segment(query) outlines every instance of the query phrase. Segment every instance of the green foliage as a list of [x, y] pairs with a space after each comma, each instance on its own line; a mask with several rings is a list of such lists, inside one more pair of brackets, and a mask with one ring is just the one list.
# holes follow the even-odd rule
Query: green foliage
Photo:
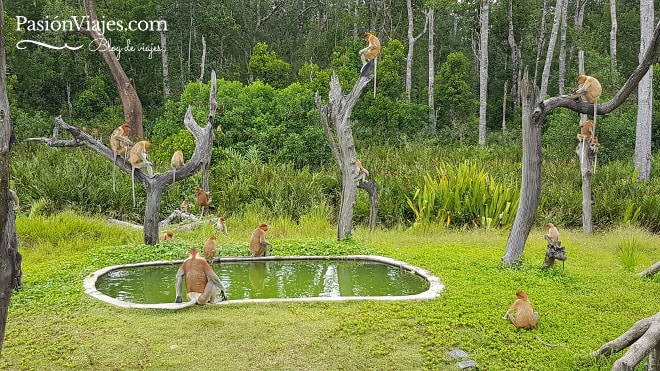
[[424, 184], [422, 189], [418, 188], [411, 199], [407, 198], [408, 204], [415, 214], [415, 225], [422, 226], [431, 223], [438, 223], [448, 227], [452, 224], [469, 226], [476, 225], [487, 228], [496, 227], [500, 219], [505, 226], [513, 222], [519, 199], [519, 189], [515, 187], [496, 182], [483, 168], [479, 168], [476, 164], [467, 162], [461, 163], [455, 167], [443, 162], [437, 167], [435, 177], [427, 173], [424, 177]]
[[277, 88], [282, 88], [286, 86], [290, 80], [291, 68], [290, 64], [282, 60], [277, 58], [275, 51], [268, 51], [268, 44], [261, 42], [255, 45], [249, 62], [248, 69], [249, 73], [257, 80], [260, 80]]
[[618, 245], [619, 251], [619, 257], [622, 265], [624, 269], [630, 272], [637, 268], [639, 261], [639, 257], [638, 244], [633, 237], [630, 240], [624, 241]]
[[[642, 280], [621, 266], [619, 241], [635, 241], [635, 253], [641, 263], [657, 260], [658, 237], [636, 229], [626, 228], [588, 237], [581, 232], [563, 228], [561, 237], [571, 248], [565, 269], [541, 270], [546, 245], [542, 239], [530, 239], [525, 251], [525, 264], [518, 270], [505, 269], [498, 265], [506, 235], [495, 231], [478, 230], [468, 231], [367, 230], [358, 228], [351, 241], [336, 242], [323, 228], [311, 229], [274, 221], [268, 238], [282, 255], [377, 254], [414, 264], [438, 276], [446, 288], [436, 300], [309, 303], [302, 302], [235, 304], [199, 307], [178, 311], [148, 310], [121, 310], [86, 295], [81, 282], [88, 274], [106, 266], [147, 261], [184, 259], [187, 248], [200, 246], [212, 229], [209, 225], [192, 231], [176, 231], [174, 240], [155, 246], [142, 245], [140, 231], [109, 225], [102, 218], [85, 218], [70, 212], [31, 220], [19, 215], [17, 225], [23, 257], [23, 288], [11, 296], [7, 329], [0, 369], [177, 369], [190, 368], [190, 358], [205, 358], [208, 364], [224, 364], [233, 369], [253, 369], [255, 360], [243, 350], [246, 342], [267, 350], [266, 364], [276, 369], [283, 365], [297, 369], [362, 369], [367, 361], [370, 368], [388, 369], [395, 363], [398, 369], [451, 369], [456, 363], [446, 355], [449, 349], [462, 348], [484, 369], [513, 370], [608, 370], [618, 355], [598, 361], [582, 357], [628, 330], [636, 320], [655, 314], [660, 306], [660, 290], [654, 279]], [[501, 318], [520, 288], [526, 291], [540, 316], [538, 329], [519, 332]], [[230, 234], [219, 236], [218, 246], [224, 256], [245, 256], [252, 220], [231, 218]], [[209, 343], [224, 344], [223, 352], [208, 352], [197, 344], [201, 332]], [[544, 347], [536, 337], [559, 347]], [[269, 328], [270, 337], [263, 340], [263, 327]], [[318, 350], [331, 346], [331, 355]], [[542, 230], [533, 230], [531, 236], [542, 235]]]
[[435, 77], [435, 97], [436, 109], [438, 113], [438, 122], [448, 124], [454, 137], [462, 142], [468, 134], [476, 128], [475, 124], [476, 112], [478, 111], [479, 101], [470, 84], [471, 79], [470, 74], [472, 68], [470, 63], [466, 56], [460, 52], [455, 52], [448, 55], [446, 60], [442, 65], [439, 72]]
[[106, 91], [105, 81], [100, 77], [89, 77], [86, 79], [87, 89], [79, 93], [72, 102], [73, 111], [77, 118], [80, 118], [84, 120], [89, 120], [96, 116], [103, 111], [110, 101], [110, 99]]

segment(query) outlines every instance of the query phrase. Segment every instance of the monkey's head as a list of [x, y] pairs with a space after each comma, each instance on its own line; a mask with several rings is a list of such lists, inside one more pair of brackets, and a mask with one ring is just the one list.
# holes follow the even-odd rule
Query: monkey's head
[[195, 190], [196, 194], [199, 195], [204, 192], [200, 187], [196, 187]]
[[166, 234], [168, 238], [172, 238], [173, 237], [173, 233], [171, 232], [167, 232]]
[[147, 152], [150, 149], [151, 143], [148, 141], [143, 141], [144, 143], [144, 148]]
[[131, 127], [126, 123], [124, 123], [121, 127], [125, 134], [127, 134], [131, 131]]
[[525, 292], [523, 291], [519, 291], [516, 293], [516, 297], [519, 299], [528, 300], [528, 298]]
[[189, 250], [189, 254], [188, 258], [199, 258], [201, 257], [200, 252], [197, 248], [194, 248]]
[[370, 32], [366, 32], [364, 35], [364, 39], [368, 41], [369, 39], [372, 35]]
[[578, 84], [584, 84], [587, 78], [587, 76], [585, 75], [579, 75], [578, 78]]
[[547, 229], [555, 227], [553, 223], [547, 223], [546, 226], [546, 228], [549, 228]]
[[225, 218], [224, 217], [220, 217], [219, 220], [221, 222], [225, 222]]
[[268, 231], [269, 227], [266, 223], [261, 223], [259, 227], [261, 229], [264, 231]]
[[218, 124], [216, 128], [216, 130], [217, 132], [221, 132], [222, 130], [222, 124]]
[[209, 240], [214, 241], [216, 240], [216, 236], [215, 235], [211, 235], [209, 238]]

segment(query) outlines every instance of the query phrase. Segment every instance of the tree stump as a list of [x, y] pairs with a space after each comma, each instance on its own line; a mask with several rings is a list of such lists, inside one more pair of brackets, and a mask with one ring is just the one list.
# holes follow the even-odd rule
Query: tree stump
[[548, 242], [548, 243], [544, 265], [545, 269], [554, 267], [555, 260], [559, 260], [562, 261], [562, 270], [564, 267], [564, 262], [567, 258], [565, 248], [561, 246], [561, 242], [557, 241], [556, 243]]

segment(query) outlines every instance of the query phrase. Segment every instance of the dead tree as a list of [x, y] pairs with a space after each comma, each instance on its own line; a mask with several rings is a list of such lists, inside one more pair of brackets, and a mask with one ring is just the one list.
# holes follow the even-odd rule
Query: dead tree
[[[217, 104], [215, 98], [217, 89], [216, 74], [212, 70], [211, 77], [211, 85], [209, 103], [209, 116], [205, 127], [200, 127], [192, 116], [192, 108], [189, 106], [184, 119], [184, 124], [196, 140], [196, 146], [191, 158], [184, 166], [178, 169], [156, 174], [150, 177], [139, 169], [135, 169], [135, 179], [145, 187], [147, 199], [143, 224], [145, 244], [154, 245], [158, 243], [158, 230], [160, 219], [160, 207], [163, 193], [169, 185], [192, 176], [200, 170], [210, 165], [214, 134], [214, 123]], [[85, 146], [113, 163], [114, 156], [113, 151], [101, 142], [76, 127], [66, 124], [61, 117], [56, 117], [52, 136], [48, 138], [43, 137], [37, 138], [28, 138], [27, 141], [43, 142], [52, 147], [74, 147]], [[130, 175], [132, 169], [131, 164], [120, 156], [115, 162], [115, 166]], [[72, 135], [74, 139], [59, 139], [59, 129], [65, 130]], [[175, 172], [174, 176], [169, 172]]]
[[628, 352], [614, 363], [612, 369], [614, 371], [633, 370], [635, 366], [648, 356], [648, 362], [646, 370], [652, 371], [656, 371], [660, 370], [660, 312], [652, 316], [638, 321], [626, 332], [617, 338], [603, 345], [597, 350], [590, 354], [596, 359], [607, 357], [624, 349], [629, 346]]
[[[538, 93], [535, 84], [526, 78], [521, 87], [521, 91], [527, 92], [528, 109], [523, 111], [523, 156], [522, 181], [519, 206], [507, 241], [505, 254], [501, 259], [502, 263], [512, 267], [517, 265], [524, 249], [525, 244], [534, 223], [540, 200], [542, 167], [541, 144], [542, 125], [547, 114], [556, 108], [562, 107], [585, 114], [594, 112], [594, 104], [583, 102], [572, 99], [568, 96], [557, 96], [538, 101]], [[638, 83], [660, 56], [660, 22], [655, 29], [653, 37], [639, 65], [626, 82], [610, 101], [597, 105], [597, 114], [602, 115], [609, 113], [621, 105], [636, 88]]]
[[[328, 103], [323, 106], [319, 92], [315, 97], [322, 123], [332, 152], [339, 166], [342, 178], [342, 190], [338, 226], [338, 239], [342, 240], [351, 237], [354, 211], [358, 183], [363, 183], [360, 187], [368, 191], [371, 196], [371, 204], [370, 227], [375, 227], [375, 223], [377, 203], [377, 185], [372, 182], [358, 182], [356, 162], [357, 158], [350, 120], [352, 110], [360, 96], [361, 92], [373, 77], [374, 59], [363, 67], [359, 78], [352, 89], [347, 95], [343, 95], [341, 86], [337, 76], [334, 72], [330, 81], [330, 89]], [[333, 128], [330, 127], [329, 121], [333, 122]]]
[[[0, 16], [0, 354], [2, 349], [7, 321], [9, 304], [13, 291], [19, 289], [21, 285], [21, 256], [18, 251], [18, 240], [16, 231], [14, 207], [12, 207], [9, 185], [10, 173], [10, 158], [11, 140], [13, 131], [10, 119], [9, 103], [7, 97], [6, 82], [5, 25], [4, 18]], [[3, 0], [0, 0], [0, 14], [4, 14], [4, 7]]]

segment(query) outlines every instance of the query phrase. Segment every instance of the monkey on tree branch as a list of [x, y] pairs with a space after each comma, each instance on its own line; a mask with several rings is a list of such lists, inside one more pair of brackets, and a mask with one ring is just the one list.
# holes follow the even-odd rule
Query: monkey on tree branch
[[[158, 230], [160, 218], [160, 206], [163, 192], [169, 185], [194, 175], [202, 168], [208, 168], [210, 163], [214, 136], [214, 123], [217, 105], [215, 98], [217, 90], [216, 73], [212, 70], [211, 77], [211, 85], [209, 101], [209, 114], [207, 122], [204, 127], [199, 126], [193, 117], [190, 105], [184, 117], [184, 125], [188, 129], [195, 139], [196, 145], [192, 156], [188, 162], [178, 168], [174, 168], [164, 173], [159, 173], [149, 176], [122, 156], [117, 158], [116, 152], [95, 138], [79, 128], [67, 124], [60, 116], [55, 119], [55, 123], [51, 137], [28, 138], [27, 141], [41, 142], [53, 147], [76, 147], [85, 146], [105, 158], [115, 166], [128, 174], [134, 173], [134, 178], [144, 186], [147, 194], [147, 199], [143, 224], [145, 244], [153, 245], [158, 243]], [[59, 134], [60, 129], [64, 130], [72, 135], [74, 139], [60, 139]]]

